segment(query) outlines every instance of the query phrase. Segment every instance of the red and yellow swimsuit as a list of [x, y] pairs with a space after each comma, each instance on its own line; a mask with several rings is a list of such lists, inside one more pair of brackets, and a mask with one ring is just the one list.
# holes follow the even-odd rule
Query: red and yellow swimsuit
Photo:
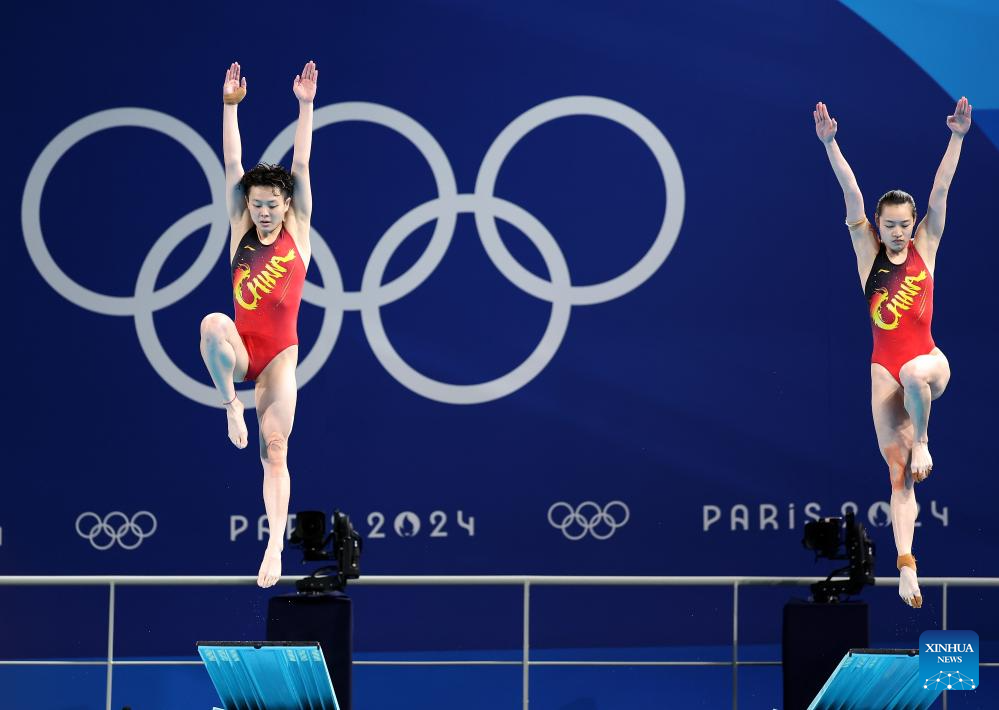
[[916, 357], [930, 353], [935, 347], [931, 332], [933, 304], [933, 278], [914, 245], [910, 242], [906, 259], [902, 264], [893, 264], [888, 258], [884, 244], [880, 245], [865, 286], [865, 295], [868, 301], [873, 337], [873, 350], [871, 362], [882, 365], [898, 382], [901, 366]]
[[249, 355], [249, 362], [244, 381], [254, 381], [277, 354], [298, 342], [297, 321], [306, 267], [292, 236], [282, 224], [281, 232], [273, 243], [264, 246], [260, 241], [254, 226], [241, 239], [231, 265], [236, 328]]

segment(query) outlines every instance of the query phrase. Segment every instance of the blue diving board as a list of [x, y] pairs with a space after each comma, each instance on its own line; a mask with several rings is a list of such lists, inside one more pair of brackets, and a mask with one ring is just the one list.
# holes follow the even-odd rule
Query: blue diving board
[[810, 705], [807, 710], [866, 710], [876, 708], [880, 710], [924, 710], [932, 704], [942, 691], [939, 685], [927, 688], [919, 671], [919, 656], [917, 650], [869, 649], [851, 649], [843, 658]]
[[198, 651], [221, 699], [223, 710], [340, 710], [320, 645], [315, 642], [197, 642]]

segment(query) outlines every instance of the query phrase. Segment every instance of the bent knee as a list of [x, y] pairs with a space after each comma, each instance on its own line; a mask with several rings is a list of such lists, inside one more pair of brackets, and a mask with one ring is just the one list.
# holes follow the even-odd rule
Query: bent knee
[[899, 380], [906, 389], [927, 385], [932, 376], [931, 368], [921, 363], [913, 362], [909, 362], [902, 366], [899, 372]]
[[900, 369], [899, 380], [904, 387], [908, 388], [928, 385], [932, 388], [944, 388], [950, 377], [950, 367], [942, 353], [937, 355], [920, 356], [904, 364]]
[[227, 333], [229, 320], [228, 317], [220, 313], [211, 313], [204, 317], [200, 326], [200, 331], [202, 339], [213, 340], [224, 340]]
[[281, 465], [286, 464], [287, 458], [288, 438], [282, 433], [277, 432], [264, 435], [264, 443], [261, 458], [267, 463], [275, 465]]

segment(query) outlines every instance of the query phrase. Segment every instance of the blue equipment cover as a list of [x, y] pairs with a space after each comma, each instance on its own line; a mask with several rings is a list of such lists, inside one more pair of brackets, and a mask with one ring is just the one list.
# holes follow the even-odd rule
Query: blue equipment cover
[[299, 710], [304, 707], [313, 710], [339, 710], [329, 673], [319, 644], [315, 642], [198, 642], [197, 647], [222, 702], [224, 710]]
[[917, 650], [865, 649], [851, 649], [843, 658], [810, 705], [808, 710], [866, 710], [872, 708], [887, 710], [922, 710], [929, 708], [942, 691], [938, 689], [926, 688], [919, 674], [919, 656]]

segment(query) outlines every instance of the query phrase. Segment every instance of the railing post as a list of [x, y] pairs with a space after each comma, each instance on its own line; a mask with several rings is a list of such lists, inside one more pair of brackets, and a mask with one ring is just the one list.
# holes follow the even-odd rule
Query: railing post
[[523, 587], [523, 634], [522, 679], [522, 706], [523, 710], [528, 710], [529, 704], [529, 658], [530, 636], [530, 581], [525, 581]]
[[112, 580], [109, 584], [108, 640], [107, 661], [106, 696], [106, 710], [112, 710], [112, 677], [114, 646], [115, 595], [115, 584]]
[[942, 630], [948, 630], [948, 586], [946, 582], [942, 586]]
[[733, 710], [737, 710], [738, 706], [738, 627], [739, 616], [738, 612], [739, 606], [738, 602], [739, 582], [735, 581], [733, 584], [733, 637], [732, 660], [732, 704]]
[[[946, 582], [942, 586], [942, 630], [948, 630], [948, 586]], [[948, 710], [948, 692], [945, 688], [943, 692], [943, 698], [942, 702], [943, 710]]]

